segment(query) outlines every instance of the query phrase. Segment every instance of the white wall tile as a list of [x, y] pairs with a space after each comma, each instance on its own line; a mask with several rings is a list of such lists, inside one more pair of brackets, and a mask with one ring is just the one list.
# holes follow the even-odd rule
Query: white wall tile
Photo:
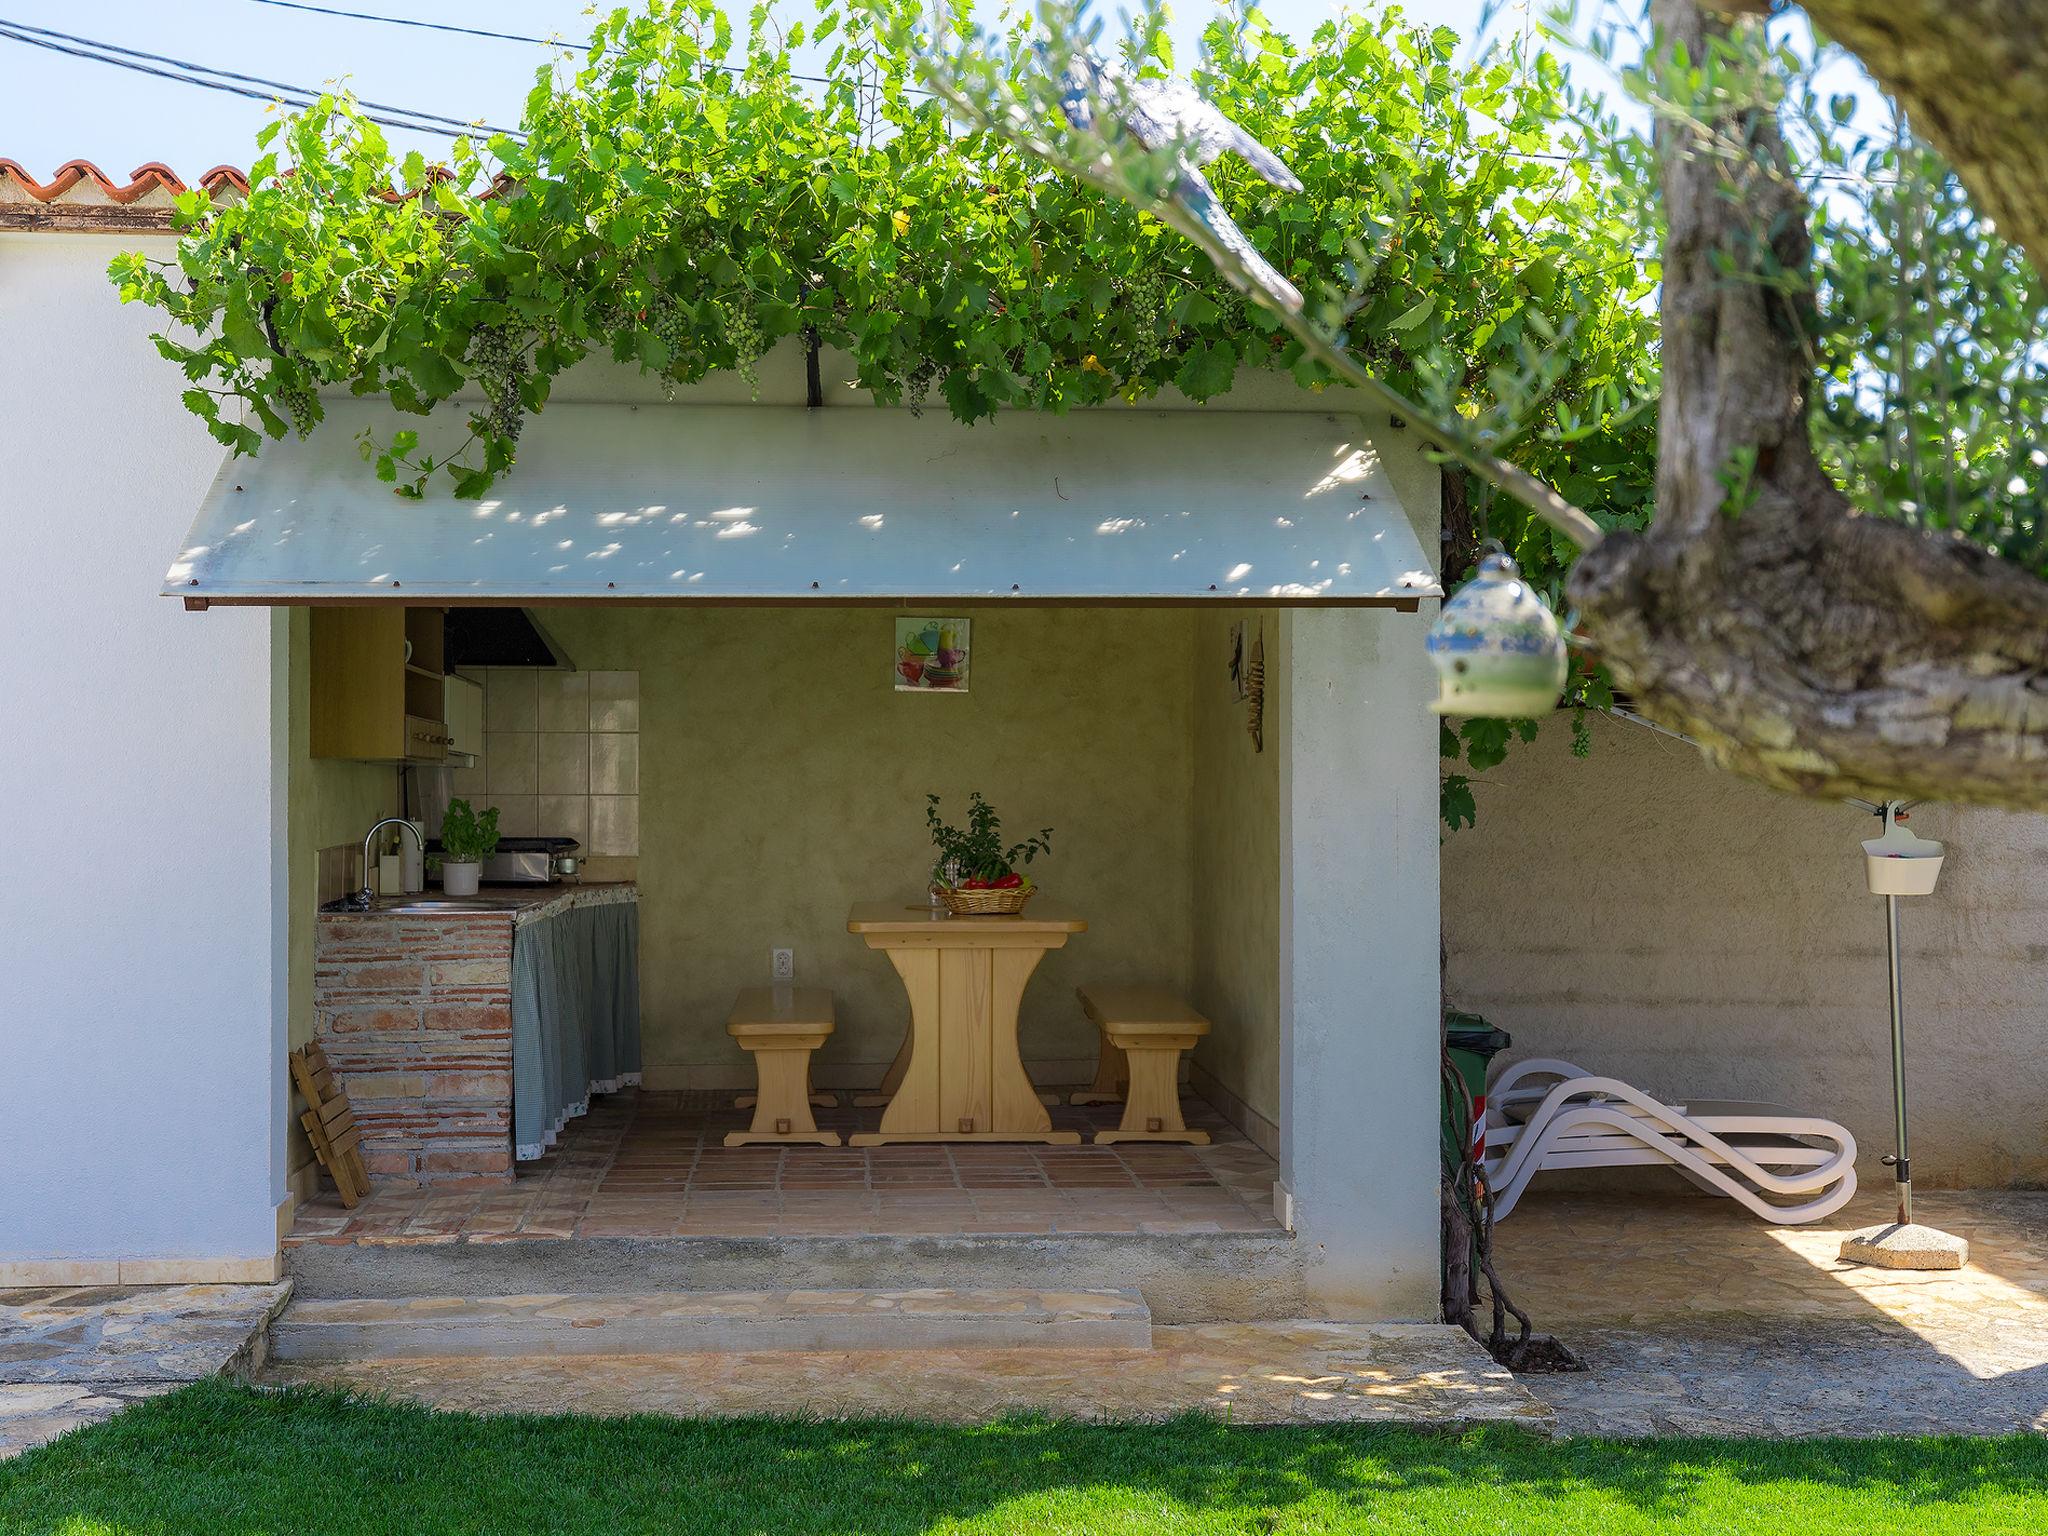
[[537, 796], [530, 794], [493, 795], [492, 804], [500, 811], [498, 830], [501, 837], [532, 837], [538, 835]]
[[585, 731], [589, 729], [589, 674], [557, 670], [542, 670], [537, 674], [538, 728], [543, 731]]
[[594, 737], [583, 731], [544, 730], [538, 734], [538, 792], [549, 795], [584, 794], [591, 790], [592, 743], [603, 740], [638, 740], [634, 738]]
[[638, 855], [638, 797], [593, 795], [590, 799], [591, 834], [586, 848], [589, 853], [599, 856]]
[[630, 732], [639, 730], [639, 680], [637, 671], [595, 671], [588, 674], [590, 698], [590, 729], [603, 732]]
[[537, 835], [570, 837], [587, 846], [589, 841], [589, 796], [543, 794], [537, 797]]
[[513, 731], [534, 731], [537, 726], [537, 674], [532, 668], [492, 668], [484, 670], [486, 732]]
[[594, 794], [621, 795], [638, 795], [638, 735], [634, 733], [593, 733], [589, 738], [589, 767], [588, 790]]
[[532, 794], [537, 792], [537, 734], [531, 731], [515, 732], [486, 731], [486, 789], [492, 797], [507, 794]]

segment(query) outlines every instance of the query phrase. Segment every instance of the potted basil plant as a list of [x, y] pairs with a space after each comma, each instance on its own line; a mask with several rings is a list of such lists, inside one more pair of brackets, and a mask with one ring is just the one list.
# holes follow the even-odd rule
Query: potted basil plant
[[454, 799], [446, 809], [441, 829], [439, 861], [443, 891], [448, 896], [474, 896], [478, 890], [483, 862], [495, 853], [499, 839], [498, 829], [499, 810], [493, 807], [477, 814], [467, 799]]

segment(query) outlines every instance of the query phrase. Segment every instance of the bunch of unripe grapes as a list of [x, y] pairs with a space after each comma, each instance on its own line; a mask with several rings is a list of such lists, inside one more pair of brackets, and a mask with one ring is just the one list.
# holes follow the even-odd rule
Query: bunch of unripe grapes
[[317, 407], [314, 392], [303, 384], [281, 387], [274, 394], [275, 404], [286, 413], [294, 431], [303, 438], [316, 423]]
[[751, 306], [720, 299], [716, 304], [722, 330], [734, 355], [736, 369], [752, 388], [759, 389], [755, 363], [767, 351], [767, 344]]
[[524, 348], [505, 326], [480, 327], [474, 334], [469, 351], [472, 375], [489, 403], [484, 422], [490, 432], [516, 444], [525, 416], [520, 390], [529, 370]]
[[668, 357], [666, 372], [672, 376], [679, 372], [685, 354], [694, 340], [688, 315], [683, 305], [672, 298], [664, 297], [655, 302], [649, 317], [652, 331], [665, 347]]

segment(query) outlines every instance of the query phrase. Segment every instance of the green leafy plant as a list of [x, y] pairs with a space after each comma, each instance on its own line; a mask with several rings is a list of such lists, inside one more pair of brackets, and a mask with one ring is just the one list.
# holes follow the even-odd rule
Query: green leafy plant
[[928, 794], [927, 823], [937, 855], [936, 868], [942, 878], [951, 879], [959, 889], [1007, 889], [1032, 883], [1015, 866], [1020, 863], [1029, 864], [1039, 853], [1050, 855], [1052, 831], [1050, 826], [1014, 845], [1004, 847], [999, 816], [978, 790], [970, 793], [967, 830], [963, 831], [946, 823], [940, 815], [941, 796]]
[[443, 863], [482, 863], [496, 852], [499, 840], [498, 826], [499, 810], [494, 806], [478, 814], [467, 799], [455, 799], [447, 807], [441, 829], [441, 859]]
[[[598, 19], [590, 47], [541, 68], [516, 135], [457, 139], [443, 163], [396, 150], [344, 94], [264, 128], [246, 202], [222, 207], [189, 193], [177, 256], [122, 255], [110, 269], [123, 297], [161, 311], [156, 347], [186, 374], [185, 404], [238, 454], [319, 427], [327, 396], [382, 398], [396, 414], [358, 444], [371, 472], [402, 495], [480, 496], [515, 464], [522, 424], [578, 363], [609, 358], [677, 387], [753, 367], [779, 341], [844, 352], [855, 381], [881, 403], [940, 408], [970, 424], [1008, 408], [1062, 412], [1171, 391], [1211, 400], [1254, 373], [1281, 373], [1313, 392], [1335, 382], [1273, 316], [1234, 290], [1199, 251], [1149, 214], [1044, 167], [996, 134], [960, 125], [920, 86], [912, 47], [867, 6], [797, 0], [727, 17], [713, 0], [649, 0]], [[1161, 31], [1136, 68], [1180, 72], [1300, 173], [1305, 191], [1282, 195], [1227, 159], [1211, 172], [1252, 242], [1341, 324], [1352, 350], [1394, 386], [1491, 432], [1491, 446], [1613, 528], [1646, 523], [1653, 484], [1659, 263], [1625, 165], [1557, 152], [1596, 111], [1553, 58], [1508, 44], [1463, 61], [1449, 29], [1416, 24], [1391, 7], [1327, 19], [1306, 42], [1274, 30], [1258, 12], [1218, 12], [1198, 60], [1176, 62]], [[1553, 598], [1573, 552], [1568, 541], [1503, 496], [1446, 548], [1446, 585], [1469, 573], [1481, 538], [1498, 538]], [[812, 50], [828, 54], [829, 85], [799, 80]], [[1482, 772], [1454, 731], [1447, 772]], [[1469, 504], [1464, 470], [1446, 466], [1446, 490]]]

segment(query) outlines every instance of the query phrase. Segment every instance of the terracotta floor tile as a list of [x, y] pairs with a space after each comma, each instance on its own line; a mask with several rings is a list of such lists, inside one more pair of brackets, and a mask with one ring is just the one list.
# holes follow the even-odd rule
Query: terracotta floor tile
[[[599, 1100], [589, 1115], [570, 1123], [545, 1157], [520, 1166], [517, 1183], [455, 1192], [443, 1187], [379, 1186], [353, 1211], [326, 1194], [302, 1206], [287, 1243], [410, 1245], [454, 1242], [553, 1241], [579, 1237], [855, 1235], [1152, 1231], [1175, 1233], [1272, 1230], [1274, 1163], [1199, 1099], [1184, 1099], [1186, 1117], [1216, 1138], [1207, 1148], [1134, 1143], [1077, 1146], [1018, 1143], [901, 1144], [875, 1148], [775, 1146], [723, 1147], [722, 1136], [751, 1119], [730, 1107], [731, 1094], [690, 1091], [632, 1091]], [[1050, 1110], [1055, 1126], [1088, 1134], [1118, 1123], [1121, 1106], [1061, 1106]], [[874, 1128], [879, 1108], [819, 1110], [820, 1126], [845, 1131]]]

